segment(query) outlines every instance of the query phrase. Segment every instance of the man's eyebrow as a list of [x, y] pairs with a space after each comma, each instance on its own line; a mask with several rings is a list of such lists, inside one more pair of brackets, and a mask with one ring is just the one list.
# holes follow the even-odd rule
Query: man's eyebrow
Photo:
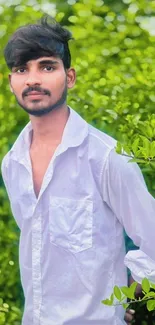
[[48, 60], [44, 60], [37, 62], [40, 64], [38, 65], [49, 64], [54, 64], [52, 65], [56, 64], [59, 64], [59, 62], [54, 60], [50, 60], [46, 59]]
[[[54, 60], [50, 59], [45, 59], [43, 60], [38, 62], [40, 66], [41, 65], [48, 64], [52, 65], [59, 64], [59, 61]], [[16, 70], [16, 69], [21, 67], [25, 67], [29, 64], [25, 62], [25, 63], [22, 64], [22, 63], [16, 66], [12, 67], [12, 71]]]

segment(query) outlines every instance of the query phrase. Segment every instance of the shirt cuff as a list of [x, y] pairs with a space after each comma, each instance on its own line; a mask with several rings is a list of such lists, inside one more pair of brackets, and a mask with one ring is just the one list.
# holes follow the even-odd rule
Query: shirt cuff
[[143, 278], [146, 278], [151, 282], [155, 284], [155, 262], [148, 256], [143, 252], [140, 250], [133, 250], [135, 251], [130, 251], [126, 254], [124, 262], [126, 266], [130, 269], [132, 277], [139, 283], [141, 283]]

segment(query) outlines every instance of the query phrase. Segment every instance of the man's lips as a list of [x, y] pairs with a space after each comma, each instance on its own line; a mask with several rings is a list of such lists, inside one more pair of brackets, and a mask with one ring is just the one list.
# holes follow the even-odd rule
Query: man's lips
[[46, 95], [44, 94], [46, 93], [33, 91], [28, 93], [27, 92], [26, 96], [39, 96]]
[[28, 93], [24, 96], [27, 97], [28, 97], [32, 99], [37, 99], [38, 98], [39, 99], [41, 97], [47, 95], [43, 92], [39, 92], [33, 91]]
[[51, 95], [50, 91], [49, 91], [45, 89], [39, 89], [41, 88], [36, 86], [35, 88], [31, 87], [28, 88], [23, 91], [22, 96], [22, 97], [35, 96], [42, 96], [46, 95], [50, 96]]

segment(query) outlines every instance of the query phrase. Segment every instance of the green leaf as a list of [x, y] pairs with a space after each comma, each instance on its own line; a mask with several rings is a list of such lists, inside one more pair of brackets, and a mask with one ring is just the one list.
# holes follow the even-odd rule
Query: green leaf
[[112, 306], [111, 300], [110, 299], [106, 299], [101, 301], [104, 305]]
[[125, 144], [123, 146], [124, 152], [130, 156], [132, 155], [131, 150], [129, 145]]
[[150, 289], [150, 284], [147, 278], [144, 278], [142, 281], [142, 288], [144, 292], [148, 293]]
[[151, 169], [155, 170], [155, 162], [150, 162], [149, 164], [151, 168]]
[[133, 143], [132, 146], [133, 154], [134, 152], [135, 156], [138, 150], [138, 147], [140, 139], [138, 138], [136, 138]]
[[128, 303], [123, 303], [122, 305], [124, 309], [127, 309], [129, 305]]
[[153, 136], [153, 130], [149, 124], [148, 126], [148, 121], [145, 121], [140, 123], [143, 123], [143, 125], [141, 125], [140, 129], [142, 132], [142, 133], [145, 137], [152, 138]]
[[135, 291], [138, 283], [137, 282], [133, 282], [129, 288], [130, 292], [131, 299], [135, 299]]
[[122, 289], [121, 290], [124, 295], [128, 298], [132, 299], [133, 298], [132, 291], [130, 293], [130, 288], [125, 286], [124, 286], [120, 288]]
[[155, 300], [151, 300], [147, 301], [147, 304], [146, 304], [148, 311], [151, 311], [155, 309]]
[[118, 286], [115, 286], [114, 289], [114, 293], [115, 297], [119, 300], [121, 300], [121, 295], [122, 297], [121, 292]]
[[122, 152], [122, 144], [119, 142], [117, 142], [117, 145], [115, 149], [118, 154], [121, 154]]
[[154, 137], [153, 136], [153, 132], [152, 128], [148, 125], [146, 127], [146, 135], [150, 138]]
[[114, 300], [114, 294], [112, 293], [110, 297], [111, 304], [113, 304]]
[[143, 148], [145, 149], [146, 157], [147, 159], [149, 157], [150, 153], [150, 142], [145, 136], [141, 136], [141, 138], [143, 142]]
[[142, 159], [135, 158], [131, 159], [127, 162], [131, 163], [133, 162], [140, 163], [145, 163], [146, 165], [146, 160]]
[[150, 144], [150, 155], [153, 159], [155, 156], [155, 141], [152, 141]]
[[155, 298], [155, 292], [154, 291], [150, 291], [146, 294], [145, 295], [142, 299], [142, 300], [146, 300], [145, 299], [150, 297], [151, 299], [151, 297], [154, 298]]

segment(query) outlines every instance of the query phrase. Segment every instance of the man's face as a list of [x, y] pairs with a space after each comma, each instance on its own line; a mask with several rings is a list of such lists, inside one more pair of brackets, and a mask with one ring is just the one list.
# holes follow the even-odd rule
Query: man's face
[[35, 60], [31, 60], [21, 66], [12, 68], [12, 72], [9, 77], [11, 89], [15, 96], [19, 104], [28, 114], [36, 116], [40, 116], [44, 115], [48, 113], [54, 109], [61, 107], [66, 102], [67, 92], [67, 88], [72, 88], [75, 82], [75, 73], [74, 69], [70, 68], [65, 71], [63, 63], [61, 59], [54, 57], [42, 57]]

